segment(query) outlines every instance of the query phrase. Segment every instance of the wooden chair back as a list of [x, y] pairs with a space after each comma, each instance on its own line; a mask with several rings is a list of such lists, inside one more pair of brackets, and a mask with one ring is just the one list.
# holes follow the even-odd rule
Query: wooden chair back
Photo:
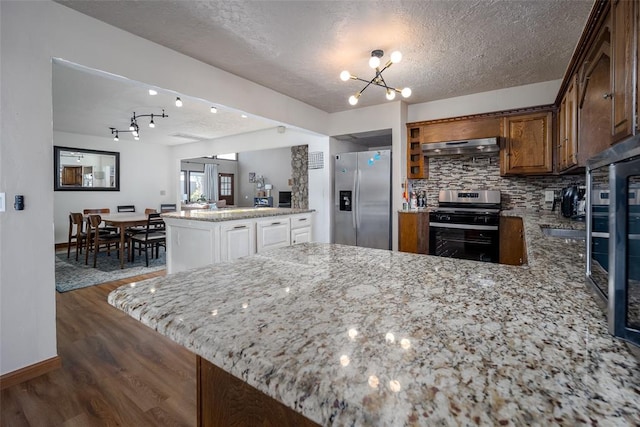
[[145, 211], [145, 215], [148, 215], [152, 213], [157, 213], [157, 210], [155, 209], [150, 208], [146, 208]]
[[83, 210], [83, 214], [87, 215], [88, 214], [108, 214], [110, 213], [110, 209], [108, 208], [98, 208], [94, 209], [85, 209]]
[[135, 206], [133, 205], [121, 205], [117, 206], [117, 212], [135, 212]]
[[96, 268], [97, 256], [101, 245], [105, 245], [109, 252], [111, 244], [116, 244], [117, 247], [120, 240], [120, 235], [113, 233], [104, 233], [104, 228], [99, 226], [102, 222], [102, 217], [98, 214], [89, 214], [86, 219], [87, 225], [87, 231], [85, 260], [85, 264], [88, 264], [88, 256], [90, 251], [93, 250], [94, 254], [93, 261], [93, 267]]

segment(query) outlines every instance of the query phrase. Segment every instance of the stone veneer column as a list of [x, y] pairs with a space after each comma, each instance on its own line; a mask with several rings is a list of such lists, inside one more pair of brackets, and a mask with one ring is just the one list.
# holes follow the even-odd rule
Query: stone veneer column
[[299, 146], [291, 146], [291, 156], [292, 178], [293, 183], [292, 188], [292, 208], [302, 208], [307, 209], [309, 204], [308, 189], [308, 145], [303, 145]]

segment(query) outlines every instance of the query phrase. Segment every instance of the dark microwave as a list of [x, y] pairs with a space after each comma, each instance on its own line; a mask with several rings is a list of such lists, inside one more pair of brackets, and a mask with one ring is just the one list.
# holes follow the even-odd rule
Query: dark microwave
[[586, 227], [587, 231], [587, 262], [586, 273], [588, 282], [596, 294], [601, 306], [605, 309], [610, 333], [640, 347], [640, 134], [613, 146], [604, 152], [589, 160], [586, 171], [587, 197]]

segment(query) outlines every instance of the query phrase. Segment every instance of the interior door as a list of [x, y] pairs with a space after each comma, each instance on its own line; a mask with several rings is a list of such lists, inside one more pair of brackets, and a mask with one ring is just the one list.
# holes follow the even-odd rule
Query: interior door
[[234, 205], [234, 174], [224, 173], [219, 173], [219, 180], [218, 187], [219, 200], [225, 200], [227, 205]]

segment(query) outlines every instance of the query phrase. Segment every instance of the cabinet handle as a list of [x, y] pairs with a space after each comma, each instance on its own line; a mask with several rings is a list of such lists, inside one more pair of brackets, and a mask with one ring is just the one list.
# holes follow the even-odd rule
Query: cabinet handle
[[303, 222], [301, 221], [305, 221], [308, 219], [306, 218], [299, 218], [298, 221]]
[[604, 93], [603, 96], [604, 99], [611, 99], [613, 98], [613, 94], [611, 93]]
[[232, 228], [237, 229], [243, 229], [248, 227], [246, 225], [242, 225], [240, 226], [235, 226]]
[[275, 223], [271, 223], [271, 225], [279, 225], [282, 223], [280, 222], [273, 222]]

